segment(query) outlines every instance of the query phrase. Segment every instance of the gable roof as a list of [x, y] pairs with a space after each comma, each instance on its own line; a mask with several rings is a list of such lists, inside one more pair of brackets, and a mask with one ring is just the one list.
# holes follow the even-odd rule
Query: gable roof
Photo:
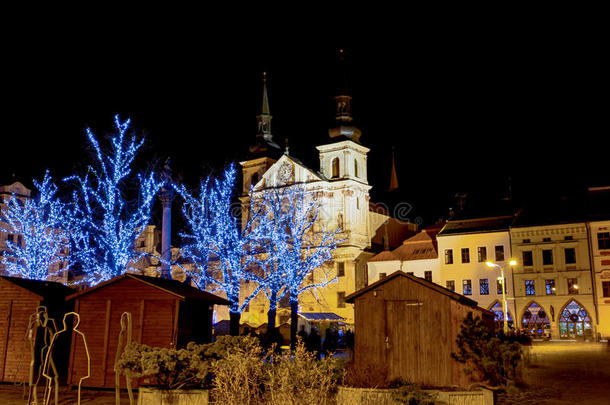
[[39, 296], [43, 299], [52, 298], [59, 298], [63, 299], [67, 296], [74, 293], [74, 289], [57, 282], [38, 280], [20, 278], [16, 277], [0, 276], [0, 278], [9, 282], [19, 287], [29, 291]]
[[393, 261], [397, 261], [401, 260], [399, 256], [392, 252], [388, 250], [384, 250], [367, 261], [369, 262], [376, 262]]
[[397, 271], [374, 283], [351, 294], [345, 298], [345, 302], [353, 303], [356, 298], [398, 277], [405, 277], [408, 279], [426, 287], [434, 290], [454, 300], [466, 305], [474, 307], [478, 306], [477, 302], [453, 291], [432, 282], [426, 280], [406, 273], [402, 271]]
[[129, 273], [125, 273], [121, 275], [90, 288], [66, 297], [66, 300], [71, 300], [88, 294], [121, 280], [128, 278], [136, 280], [142, 283], [159, 289], [176, 296], [181, 300], [190, 299], [206, 301], [219, 305], [228, 305], [231, 303], [223, 298], [183, 283], [179, 281], [133, 274]]
[[[272, 177], [286, 161], [292, 163], [294, 170], [297, 167], [301, 168], [305, 173], [305, 177], [310, 177], [304, 181], [301, 179], [297, 179], [293, 182], [288, 184], [288, 185], [309, 183], [310, 182], [326, 180], [321, 174], [309, 168], [297, 159], [287, 154], [283, 154], [280, 158], [269, 167], [261, 177], [254, 187], [254, 192], [262, 191], [270, 187], [276, 187], [280, 184], [269, 184], [270, 180], [275, 179]], [[261, 183], [263, 179], [267, 179], [265, 186], [261, 188]], [[296, 170], [292, 173], [295, 174]]]

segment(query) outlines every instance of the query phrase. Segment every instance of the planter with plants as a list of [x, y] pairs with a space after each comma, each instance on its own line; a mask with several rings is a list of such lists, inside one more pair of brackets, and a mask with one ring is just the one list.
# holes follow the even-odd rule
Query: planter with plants
[[207, 405], [209, 401], [210, 367], [210, 360], [206, 357], [204, 349], [208, 345], [196, 345], [191, 343], [184, 349], [171, 349], [150, 347], [133, 341], [125, 350], [119, 363], [119, 368], [124, 375], [127, 370], [133, 377], [140, 377], [140, 385], [138, 397], [138, 405]]

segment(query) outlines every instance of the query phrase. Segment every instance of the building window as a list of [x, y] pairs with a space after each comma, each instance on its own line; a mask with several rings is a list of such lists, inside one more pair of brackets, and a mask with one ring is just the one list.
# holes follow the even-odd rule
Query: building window
[[248, 305], [246, 305], [245, 309], [244, 307], [244, 312], [249, 312], [249, 303]]
[[598, 246], [599, 250], [610, 249], [610, 232], [603, 232], [597, 234], [598, 242]]
[[358, 164], [357, 160], [354, 160], [354, 176], [357, 177], [358, 177]]
[[338, 178], [340, 174], [339, 158], [337, 157], [332, 160], [332, 165], [331, 163], [332, 169], [332, 178]]
[[471, 280], [463, 280], [463, 295], [472, 295], [472, 287]]
[[259, 174], [257, 173], [253, 173], [251, 177], [251, 183], [250, 181], [251, 186], [255, 186], [258, 183], [259, 179]]
[[504, 261], [504, 246], [502, 245], [500, 246], [495, 246], [495, 260], [498, 261]]
[[546, 295], [555, 295], [556, 293], [555, 280], [553, 279], [546, 279], [545, 282]]
[[338, 277], [342, 277], [345, 276], [345, 263], [343, 262], [337, 262], [337, 275]]
[[522, 243], [526, 244], [524, 243], [531, 243], [531, 240], [529, 239], [523, 239], [522, 242]]
[[550, 249], [544, 249], [546, 250], [542, 250], [543, 261], [543, 265], [553, 265], [553, 251]]
[[525, 294], [528, 295], [535, 295], [535, 280], [525, 280]]
[[413, 276], [414, 276], [414, 272], [407, 272], [406, 274]]
[[447, 280], [446, 283], [446, 288], [452, 291], [455, 291], [455, 281], [453, 280]]
[[337, 295], [337, 307], [340, 308], [345, 308], [345, 292], [338, 292]]
[[387, 273], [379, 273], [379, 279], [384, 279], [387, 275]]
[[426, 281], [432, 282], [432, 271], [425, 271], [424, 273], [424, 277]]
[[568, 293], [571, 294], [578, 294], [579, 287], [578, 284], [577, 278], [569, 278], [567, 279], [568, 287]]
[[545, 237], [544, 239], [543, 237], [543, 242], [551, 242], [551, 238], [549, 237]]
[[531, 251], [523, 251], [522, 254], [522, 260], [523, 266], [533, 266], [533, 252]]
[[576, 259], [575, 248], [566, 248], [564, 249], [565, 255], [565, 263], [568, 264], [574, 264], [576, 263]]
[[446, 249], [445, 252], [445, 264], [453, 264], [453, 253], [452, 249]]
[[487, 260], [487, 256], [486, 247], [478, 247], [478, 261], [479, 263], [486, 262]]
[[610, 281], [603, 281], [602, 284], [602, 289], [603, 297], [610, 297]]
[[502, 285], [503, 283], [501, 278], [500, 278], [498, 279], [497, 280], [497, 294], [502, 294], [503, 292], [503, 287]]
[[489, 295], [489, 284], [488, 279], [480, 279], [480, 294], [483, 295]]
[[462, 263], [470, 263], [470, 261], [469, 248], [462, 248], [461, 251], [461, 259]]
[[573, 236], [566, 236], [565, 235], [564, 240], [573, 240]]

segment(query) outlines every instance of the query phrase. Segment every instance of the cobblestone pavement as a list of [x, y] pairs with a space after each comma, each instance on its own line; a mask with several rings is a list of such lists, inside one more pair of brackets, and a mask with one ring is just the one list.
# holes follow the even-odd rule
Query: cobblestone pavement
[[523, 380], [527, 386], [525, 391], [512, 401], [500, 402], [508, 404], [539, 405], [610, 405], [610, 346], [606, 343], [564, 342], [535, 343], [531, 349], [528, 366], [524, 369]]
[[[23, 395], [23, 387], [11, 385], [0, 385], [0, 405], [26, 405], [27, 397]], [[82, 390], [81, 401], [81, 405], [115, 405], [114, 391], [104, 391]], [[68, 389], [64, 387], [60, 389], [59, 404], [64, 405], [73, 405], [77, 403], [77, 391]], [[124, 404], [129, 404], [129, 400], [126, 393], [123, 393], [121, 403]], [[42, 399], [42, 390], [40, 389], [38, 399], [41, 404]], [[50, 402], [53, 404], [53, 397]]]

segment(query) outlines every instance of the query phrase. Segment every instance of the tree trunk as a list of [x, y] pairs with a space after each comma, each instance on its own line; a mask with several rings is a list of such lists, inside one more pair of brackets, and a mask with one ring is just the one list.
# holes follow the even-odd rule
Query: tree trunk
[[272, 293], [270, 299], [270, 306], [268, 312], [268, 316], [267, 329], [269, 333], [276, 325], [277, 302], [277, 295], [276, 293]]
[[241, 313], [237, 312], [230, 312], [230, 335], [233, 336], [239, 336], [239, 329], [240, 323]]
[[298, 296], [293, 300], [292, 296], [290, 301], [291, 311], [291, 320], [290, 333], [291, 351], [295, 350], [297, 340], [298, 318]]

